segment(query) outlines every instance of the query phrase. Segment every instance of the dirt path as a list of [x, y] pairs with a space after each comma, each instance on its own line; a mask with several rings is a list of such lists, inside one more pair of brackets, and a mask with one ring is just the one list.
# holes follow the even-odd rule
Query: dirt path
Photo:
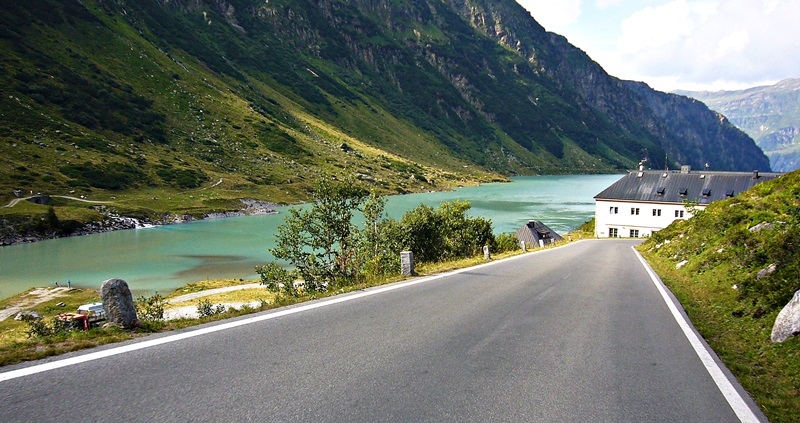
[[[247, 289], [266, 288], [259, 283], [248, 284], [240, 285], [211, 289], [179, 296], [167, 299], [169, 302], [174, 304], [221, 293]], [[171, 320], [181, 318], [200, 318], [196, 304], [191, 306], [173, 307], [167, 306], [164, 313], [164, 320]], [[220, 303], [227, 308], [240, 308], [245, 305], [255, 308], [260, 306], [260, 301], [250, 302]]]
[[53, 288], [35, 288], [27, 294], [21, 297], [19, 302], [5, 309], [0, 310], [0, 321], [2, 321], [13, 315], [42, 303], [66, 294], [71, 288], [65, 287], [57, 287]]
[[211, 295], [239, 290], [265, 287], [259, 283], [252, 283], [250, 284], [238, 285], [226, 287], [211, 289], [188, 294], [183, 295], [167, 299], [169, 302], [176, 303], [187, 301]]
[[[49, 197], [54, 197], [63, 198], [71, 200], [89, 203], [98, 204], [109, 204], [114, 202], [112, 201], [99, 201], [84, 199], [76, 197], [59, 195], [52, 195]], [[1, 207], [8, 208], [13, 207], [20, 202], [26, 200], [37, 197], [39, 196], [29, 196], [31, 197], [17, 198], [13, 199], [6, 205]]]

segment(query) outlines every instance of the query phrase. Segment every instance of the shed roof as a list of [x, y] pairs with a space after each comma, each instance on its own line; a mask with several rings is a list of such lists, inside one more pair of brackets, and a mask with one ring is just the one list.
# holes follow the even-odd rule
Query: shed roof
[[541, 222], [539, 221], [531, 220], [516, 231], [515, 235], [518, 240], [526, 242], [533, 245], [538, 244], [539, 239], [551, 239], [555, 241], [561, 241], [564, 239], [560, 235]]
[[765, 172], [728, 172], [694, 171], [685, 172], [677, 171], [658, 171], [647, 170], [631, 172], [595, 196], [595, 200], [609, 200], [666, 203], [683, 203], [683, 201], [695, 201], [702, 205], [735, 196], [759, 183], [773, 179], [781, 175], [781, 173]]

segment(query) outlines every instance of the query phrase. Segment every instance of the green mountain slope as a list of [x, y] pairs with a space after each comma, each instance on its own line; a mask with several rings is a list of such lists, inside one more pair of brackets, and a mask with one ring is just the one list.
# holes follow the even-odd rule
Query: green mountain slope
[[739, 91], [697, 92], [681, 92], [681, 94], [696, 98], [729, 118], [731, 122], [748, 134], [769, 157], [771, 166], [776, 171], [790, 171], [800, 168], [800, 79], [788, 79], [771, 86], [756, 87]]
[[[560, 37], [546, 32], [513, 0], [394, 1], [340, 0], [276, 0], [74, 1], [34, 0], [4, 3], [0, 21], [0, 201], [7, 202], [16, 188], [19, 195], [38, 193], [84, 195], [94, 199], [116, 197], [116, 205], [192, 213], [236, 207], [229, 199], [251, 197], [280, 202], [304, 200], [314, 179], [356, 177], [388, 193], [448, 188], [468, 181], [494, 180], [517, 174], [609, 172], [632, 167], [647, 154], [655, 167], [663, 167], [663, 157], [696, 159], [689, 148], [683, 148], [649, 104]], [[751, 170], [750, 155], [728, 159], [731, 168]]]

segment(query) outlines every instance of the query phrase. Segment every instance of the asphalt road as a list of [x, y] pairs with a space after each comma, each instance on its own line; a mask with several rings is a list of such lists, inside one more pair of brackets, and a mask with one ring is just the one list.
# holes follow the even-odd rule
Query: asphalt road
[[633, 250], [631, 241], [585, 241], [436, 278], [424, 278], [244, 318], [172, 334], [162, 334], [118, 346], [111, 346], [43, 361], [0, 369], [0, 422], [214, 422], [225, 421], [384, 422], [731, 422], [749, 419], [736, 413], [701, 361]]

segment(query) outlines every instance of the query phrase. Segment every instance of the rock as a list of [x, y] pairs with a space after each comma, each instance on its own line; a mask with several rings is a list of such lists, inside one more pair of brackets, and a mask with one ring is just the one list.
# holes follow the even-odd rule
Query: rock
[[772, 223], [763, 222], [749, 228], [749, 232], [754, 233], [758, 232], [762, 230], [767, 230], [772, 228], [773, 227]]
[[781, 311], [777, 317], [772, 330], [771, 340], [776, 343], [783, 342], [791, 336], [795, 336], [800, 334], [800, 289], [794, 295], [792, 299]]
[[687, 264], [688, 264], [688, 260], [684, 260], [682, 261], [676, 265], [676, 269], [680, 269]]
[[114, 278], [107, 280], [101, 284], [101, 295], [103, 306], [108, 322], [114, 323], [123, 328], [128, 329], [136, 327], [140, 325], [132, 295], [127, 283], [123, 280]]
[[24, 311], [17, 313], [17, 314], [14, 318], [15, 321], [29, 321], [38, 320], [42, 319], [42, 316], [38, 313], [34, 311]]
[[759, 271], [756, 277], [758, 281], [759, 280], [773, 273], [777, 270], [777, 263], [772, 264], [766, 268]]

